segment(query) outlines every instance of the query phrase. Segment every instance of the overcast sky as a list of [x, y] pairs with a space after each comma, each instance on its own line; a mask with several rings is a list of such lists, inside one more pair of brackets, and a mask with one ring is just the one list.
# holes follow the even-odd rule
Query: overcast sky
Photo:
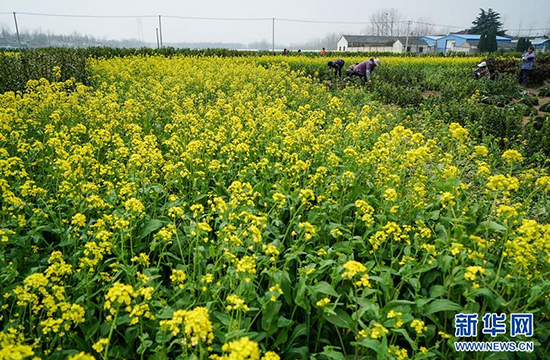
[[[96, 0], [92, 1], [74, 0], [0, 0], [0, 12], [24, 12], [93, 15], [166, 15], [200, 17], [243, 17], [282, 18], [335, 21], [368, 21], [370, 15], [379, 8], [398, 8], [407, 20], [425, 19], [437, 24], [468, 27], [478, 14], [480, 8], [492, 8], [500, 13], [507, 29], [526, 28], [550, 28], [550, 0], [452, 0], [369, 0], [202, 0], [198, 1], [140, 0]], [[214, 21], [164, 18], [162, 22], [164, 43], [177, 42], [236, 42], [245, 43], [264, 40], [271, 42], [272, 21]], [[140, 21], [144, 41], [155, 42], [155, 29], [158, 25], [158, 18], [143, 18], [139, 21], [135, 18], [121, 19], [42, 17], [18, 14], [19, 29], [31, 30], [40, 29], [51, 32], [67, 34], [75, 32], [113, 39], [140, 38], [139, 29]], [[357, 34], [367, 25], [298, 23], [275, 21], [276, 44], [288, 44], [321, 37], [330, 32]], [[14, 30], [13, 14], [0, 14], [0, 24]], [[515, 35], [515, 30], [509, 32]]]

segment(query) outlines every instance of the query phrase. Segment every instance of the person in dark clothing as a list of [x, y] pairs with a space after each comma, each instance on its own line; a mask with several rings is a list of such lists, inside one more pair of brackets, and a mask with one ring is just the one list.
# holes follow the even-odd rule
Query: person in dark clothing
[[529, 74], [533, 68], [535, 58], [534, 47], [532, 46], [528, 48], [528, 52], [524, 53], [521, 58], [522, 62], [520, 71], [518, 75], [518, 81], [522, 86], [526, 86], [528, 82]]
[[376, 67], [380, 65], [380, 60], [378, 59], [372, 59], [371, 57], [371, 59], [364, 61], [353, 66], [353, 68], [347, 70], [352, 70], [350, 76], [357, 76], [361, 78], [365, 82], [369, 80], [372, 73]]
[[353, 75], [355, 66], [356, 66], [360, 63], [354, 63], [356, 64], [352, 64], [347, 68], [346, 72], [346, 76], [351, 77]]
[[283, 51], [282, 55], [287, 55], [287, 50], [286, 47]]
[[328, 63], [328, 67], [329, 69], [333, 69], [335, 75], [341, 76], [343, 65], [344, 67], [345, 61], [342, 59], [335, 59], [337, 60], [329, 61]]

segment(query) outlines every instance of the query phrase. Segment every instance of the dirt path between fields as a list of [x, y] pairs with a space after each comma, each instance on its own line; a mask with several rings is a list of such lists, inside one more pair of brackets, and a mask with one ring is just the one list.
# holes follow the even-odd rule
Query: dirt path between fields
[[539, 97], [538, 95], [541, 87], [547, 86], [549, 85], [545, 84], [541, 86], [536, 88], [527, 88], [526, 90], [528, 95], [534, 97], [538, 99], [538, 105], [534, 105], [533, 108], [537, 109], [537, 114], [529, 116], [524, 116], [523, 124], [523, 128], [524, 127], [534, 118], [538, 116], [550, 115], [550, 113], [540, 111], [540, 108], [544, 105], [550, 102], [550, 97]]

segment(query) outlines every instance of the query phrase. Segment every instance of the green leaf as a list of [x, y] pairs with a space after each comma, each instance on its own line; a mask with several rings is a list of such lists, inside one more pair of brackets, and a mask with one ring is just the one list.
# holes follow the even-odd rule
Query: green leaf
[[224, 326], [228, 326], [229, 327], [231, 323], [231, 318], [226, 314], [224, 314], [220, 312], [213, 312], [213, 316], [217, 318]]
[[304, 324], [298, 324], [294, 329], [290, 338], [289, 345], [291, 346], [295, 341], [299, 337], [307, 335], [308, 331], [308, 329], [306, 325]]
[[425, 316], [444, 311], [461, 311], [464, 307], [456, 303], [446, 299], [438, 299], [433, 301], [428, 305], [424, 309], [424, 314]]
[[335, 350], [334, 347], [330, 346], [325, 346], [322, 353], [319, 354], [325, 357], [330, 360], [345, 360], [345, 356], [340, 352]]
[[148, 348], [152, 346], [153, 343], [154, 342], [148, 339], [140, 339], [140, 345], [137, 350], [137, 354], [144, 354], [147, 349]]
[[159, 229], [164, 226], [165, 222], [157, 219], [150, 219], [142, 229], [140, 233], [140, 238], [142, 239], [144, 238], [153, 232]]
[[280, 345], [285, 343], [288, 339], [288, 329], [285, 328], [278, 332], [278, 334], [276, 340], [273, 345], [273, 348], [277, 348]]
[[444, 255], [440, 260], [440, 266], [441, 270], [443, 273], [447, 273], [449, 270], [451, 266], [451, 263], [453, 259], [453, 257], [448, 255]]
[[307, 288], [305, 284], [306, 280], [305, 278], [301, 278], [298, 284], [297, 283], [296, 294], [294, 300], [296, 304], [297, 305], [309, 311], [310, 307], [310, 304], [305, 295], [306, 289]]
[[493, 221], [484, 221], [479, 224], [478, 229], [478, 230], [482, 231], [491, 230], [495, 232], [504, 233], [506, 232], [506, 227], [500, 224]]
[[335, 311], [336, 315], [332, 315], [325, 313], [324, 314], [325, 319], [331, 323], [337, 326], [342, 328], [353, 329], [354, 327], [354, 323], [350, 315], [345, 312], [344, 310], [340, 309], [336, 309]]
[[431, 287], [430, 292], [430, 298], [437, 298], [447, 294], [447, 290], [441, 285], [435, 285]]
[[408, 280], [409, 284], [412, 286], [416, 293], [417, 292], [420, 290], [421, 286], [421, 285], [419, 280], [415, 278], [412, 278]]
[[262, 317], [261, 324], [263, 330], [267, 332], [271, 335], [275, 333], [277, 329], [277, 321], [279, 313], [282, 303], [279, 301], [275, 302], [269, 302], [265, 309], [262, 313]]
[[543, 288], [539, 285], [535, 285], [531, 287], [530, 294], [529, 298], [527, 302], [530, 303], [534, 301], [535, 299], [539, 297], [542, 292]]
[[359, 345], [372, 350], [375, 352], [373, 353], [379, 353], [380, 349], [380, 342], [374, 339], [367, 338], [363, 338], [362, 340], [356, 343], [352, 343], [352, 345], [358, 344]]
[[[360, 310], [358, 314], [359, 318], [360, 319], [366, 312], [370, 311], [374, 314], [375, 318], [378, 318], [379, 314], [379, 308], [378, 304], [374, 302], [367, 298], [361, 298], [357, 300], [357, 305], [360, 306]], [[355, 312], [353, 317], [354, 319], [355, 317]]]
[[292, 348], [285, 352], [285, 359], [309, 359], [309, 350], [307, 346], [301, 346], [303, 347], [296, 348]]
[[279, 328], [284, 328], [290, 326], [294, 323], [294, 321], [286, 318], [282, 316], [280, 316], [278, 320], [277, 324]]
[[323, 294], [332, 296], [336, 297], [340, 296], [338, 294], [330, 284], [324, 281], [321, 281], [313, 287], [314, 293], [315, 296], [318, 292]]

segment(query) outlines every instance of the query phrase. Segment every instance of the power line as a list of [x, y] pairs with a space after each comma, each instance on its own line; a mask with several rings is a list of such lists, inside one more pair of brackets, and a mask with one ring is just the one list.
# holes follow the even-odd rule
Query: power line
[[411, 21], [411, 23], [424, 25], [428, 25], [441, 27], [446, 28], [455, 28], [466, 29], [469, 27], [465, 26], [447, 25], [436, 24], [432, 23], [423, 22], [415, 21]]
[[[181, 16], [167, 15], [163, 15], [163, 17], [170, 18], [180, 19], [199, 20], [215, 20], [236, 21], [272, 21], [273, 18], [232, 18], [220, 17], [222, 18], [216, 17], [199, 17]], [[276, 19], [274, 20], [278, 20], [280, 19]]]
[[[137, 18], [158, 17], [158, 15], [94, 15], [72, 14], [43, 13], [25, 12], [17, 12], [17, 14], [33, 16], [62, 17], [93, 18]], [[163, 17], [168, 18], [181, 19], [196, 20], [241, 21], [272, 21], [274, 18], [254, 18], [232, 17], [198, 17], [188, 16], [166, 15], [162, 15]], [[281, 18], [275, 18], [276, 21], [310, 23], [337, 24], [356, 24], [365, 25], [372, 24], [375, 22], [367, 21], [342, 21], [320, 20], [301, 19]], [[463, 28], [462, 26], [442, 25], [433, 24], [411, 21], [413, 23], [424, 24], [447, 27]], [[394, 23], [407, 23], [407, 21], [394, 21]], [[12, 12], [0, 12], [0, 14], [12, 14]], [[389, 22], [377, 22], [380, 23], [391, 23]]]
[[332, 21], [314, 20], [296, 19], [280, 18], [276, 18], [274, 19], [278, 21], [289, 22], [312, 23], [318, 23], [345, 24], [358, 24], [365, 25], [372, 24], [372, 22], [366, 22], [346, 21]]
[[[44, 13], [26, 12], [16, 12], [19, 15], [55, 17], [74, 18], [150, 18], [162, 16], [166, 18], [176, 19], [191, 20], [222, 21], [273, 21], [304, 23], [329, 24], [371, 25], [374, 24], [383, 25], [392, 24], [413, 24], [426, 25], [443, 28], [468, 29], [468, 26], [464, 26], [440, 24], [418, 21], [410, 21], [406, 20], [400, 21], [382, 21], [378, 22], [368, 21], [342, 21], [320, 20], [281, 18], [264, 18], [224, 17], [198, 17], [188, 16], [166, 15], [94, 15], [72, 14]], [[507, 31], [519, 31], [523, 30], [528, 31], [550, 31], [549, 27], [545, 28], [527, 29], [504, 29]], [[14, 12], [0, 12], [1, 15], [6, 15], [13, 14]]]
[[17, 12], [15, 12], [19, 15], [41, 16], [56, 17], [65, 17], [88, 18], [139, 18], [156, 17], [159, 15], [92, 15], [70, 14], [63, 14], [41, 13], [18, 12]]

